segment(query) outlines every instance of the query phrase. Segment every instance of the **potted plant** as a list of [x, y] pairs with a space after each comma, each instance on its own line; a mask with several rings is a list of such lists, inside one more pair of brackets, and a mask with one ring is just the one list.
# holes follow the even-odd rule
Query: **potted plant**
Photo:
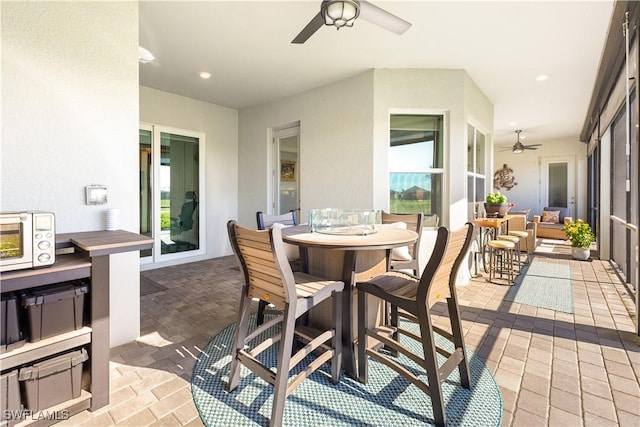
[[487, 216], [494, 216], [490, 214], [495, 214], [499, 217], [504, 217], [507, 212], [509, 207], [507, 203], [507, 197], [499, 192], [492, 192], [487, 195], [484, 203]]
[[580, 219], [568, 223], [563, 226], [563, 230], [572, 244], [572, 255], [575, 259], [582, 260], [587, 260], [590, 256], [590, 246], [594, 239], [594, 235], [590, 225]]

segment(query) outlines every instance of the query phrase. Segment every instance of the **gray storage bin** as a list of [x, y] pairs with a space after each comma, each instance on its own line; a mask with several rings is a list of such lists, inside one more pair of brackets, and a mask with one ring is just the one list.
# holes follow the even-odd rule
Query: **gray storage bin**
[[18, 377], [18, 370], [13, 370], [1, 375], [0, 376], [0, 409], [1, 413], [0, 418], [0, 426], [11, 426], [22, 420], [22, 410]]
[[22, 300], [22, 305], [27, 309], [30, 329], [30, 341], [35, 342], [48, 337], [79, 329], [83, 326], [84, 296], [89, 290], [88, 286], [82, 282], [71, 282], [34, 290]]
[[1, 295], [0, 318], [1, 316], [0, 323], [1, 328], [0, 337], [0, 353], [11, 350], [20, 346], [24, 343], [22, 331], [20, 327], [20, 317], [18, 300], [16, 296], [11, 293]]
[[25, 408], [35, 412], [48, 408], [68, 400], [80, 397], [81, 392], [83, 363], [89, 358], [86, 349], [81, 349], [46, 360], [37, 363], [32, 366], [19, 369], [19, 381], [23, 382], [24, 390]]

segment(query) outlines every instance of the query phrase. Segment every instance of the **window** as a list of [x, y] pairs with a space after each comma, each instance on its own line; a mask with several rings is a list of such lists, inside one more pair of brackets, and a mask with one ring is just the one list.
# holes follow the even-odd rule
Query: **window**
[[389, 162], [390, 180], [390, 212], [395, 213], [412, 213], [423, 212], [425, 216], [425, 223], [429, 225], [437, 225], [442, 217], [443, 207], [444, 162], [443, 157], [443, 115], [404, 115], [391, 115]]
[[467, 168], [468, 219], [473, 219], [476, 214], [476, 209], [477, 203], [485, 201], [485, 182], [486, 178], [485, 174], [486, 150], [485, 135], [471, 125], [468, 125], [468, 137]]

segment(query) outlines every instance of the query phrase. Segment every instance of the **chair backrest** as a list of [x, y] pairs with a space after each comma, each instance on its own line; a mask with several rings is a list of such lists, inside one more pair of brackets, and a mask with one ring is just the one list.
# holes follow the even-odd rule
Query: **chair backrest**
[[260, 210], [256, 214], [257, 228], [260, 230], [265, 230], [273, 225], [273, 224], [278, 223], [285, 225], [298, 225], [297, 211], [293, 210], [287, 213], [279, 215], [273, 215], [263, 214]]
[[436, 228], [439, 226], [439, 216], [436, 214], [427, 214], [429, 215], [424, 215], [423, 226], [423, 227]]
[[417, 298], [428, 300], [428, 306], [432, 306], [436, 301], [450, 297], [455, 291], [455, 282], [457, 274], [471, 243], [474, 232], [474, 225], [470, 223], [466, 223], [463, 227], [454, 231], [450, 231], [445, 227], [439, 227], [434, 250], [422, 274], [418, 290]]
[[185, 194], [185, 198], [190, 201], [184, 203], [181, 208], [180, 219], [179, 223], [181, 231], [192, 230], [194, 221], [193, 216], [195, 211], [198, 203], [196, 193], [193, 191], [187, 191]]
[[413, 245], [409, 245], [409, 251], [413, 259], [417, 259], [419, 255], [419, 251], [421, 236], [423, 228], [424, 215], [423, 213], [411, 214], [397, 214], [382, 212], [381, 218], [382, 224], [390, 224], [400, 222], [406, 223], [408, 231], [409, 230], [415, 231], [418, 235], [418, 237]]
[[526, 231], [527, 227], [527, 216], [524, 214], [510, 214], [510, 218], [508, 224], [509, 230], [518, 231]]
[[245, 280], [245, 290], [250, 298], [258, 298], [274, 305], [281, 310], [285, 308], [285, 304], [296, 299], [296, 290], [294, 277], [285, 253], [282, 240], [281, 229], [277, 227], [272, 227], [267, 230], [255, 230], [239, 226], [236, 221], [230, 220], [227, 225], [230, 242]]

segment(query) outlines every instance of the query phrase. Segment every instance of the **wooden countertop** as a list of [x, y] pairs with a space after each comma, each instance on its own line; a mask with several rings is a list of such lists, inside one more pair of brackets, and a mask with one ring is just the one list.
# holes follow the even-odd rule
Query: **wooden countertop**
[[154, 242], [153, 238], [122, 230], [114, 231], [95, 231], [59, 234], [56, 237], [56, 245], [67, 246], [71, 244], [82, 250], [87, 252], [91, 256], [96, 256], [133, 251], [152, 248]]
[[474, 224], [479, 227], [494, 228], [499, 228], [504, 222], [508, 221], [513, 216], [509, 215], [504, 216], [506, 217], [500, 218], [478, 218], [473, 220]]

